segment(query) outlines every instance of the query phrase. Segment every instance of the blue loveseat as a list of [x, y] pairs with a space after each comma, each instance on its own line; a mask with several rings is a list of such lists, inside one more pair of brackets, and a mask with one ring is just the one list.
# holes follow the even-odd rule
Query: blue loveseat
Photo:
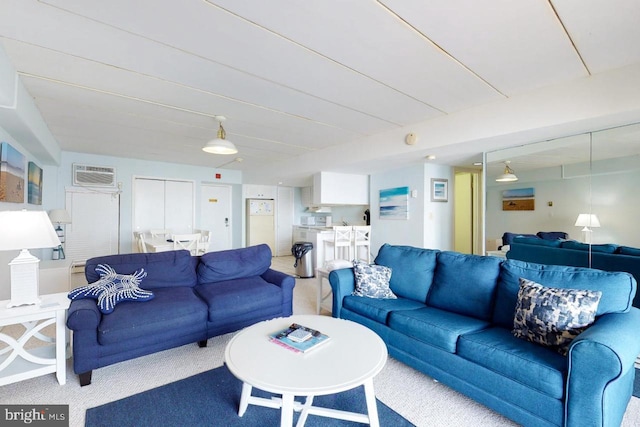
[[167, 349], [196, 342], [203, 348], [208, 338], [237, 330], [262, 320], [291, 315], [293, 290], [296, 281], [293, 277], [270, 269], [272, 254], [267, 244], [247, 248], [209, 253], [193, 258], [187, 250], [164, 252], [115, 255], [93, 258], [87, 261], [85, 271], [88, 284], [100, 279], [96, 267], [100, 264], [107, 264], [120, 274], [131, 274], [143, 268], [147, 274], [139, 286], [154, 293], [154, 298], [148, 301], [119, 302], [111, 314], [102, 314], [94, 299], [73, 300], [68, 311], [67, 325], [73, 332], [73, 360], [75, 373], [79, 374], [81, 386], [91, 383], [92, 370], [119, 362]]
[[[392, 268], [390, 287], [398, 299], [376, 299], [351, 295], [355, 285], [353, 269], [333, 270], [328, 277], [333, 291], [333, 315], [361, 323], [379, 334], [388, 346], [390, 355], [525, 426], [619, 426], [631, 396], [635, 374], [634, 362], [640, 350], [637, 332], [640, 328], [640, 310], [630, 307], [637, 287], [632, 275], [581, 268], [553, 266], [403, 246], [382, 245], [374, 263]], [[573, 340], [566, 356], [550, 348], [515, 337], [511, 334], [520, 278], [528, 279], [549, 287], [597, 290], [602, 292], [595, 322]]]

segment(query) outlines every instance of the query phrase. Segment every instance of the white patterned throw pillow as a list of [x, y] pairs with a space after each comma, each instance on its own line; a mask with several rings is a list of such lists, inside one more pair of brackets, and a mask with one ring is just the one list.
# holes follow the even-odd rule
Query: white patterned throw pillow
[[535, 282], [521, 278], [515, 313], [513, 335], [526, 340], [554, 348], [561, 354], [566, 355], [571, 341], [594, 322], [596, 313], [602, 293], [599, 291], [553, 288], [543, 286]]
[[152, 291], [141, 289], [139, 286], [142, 280], [148, 274], [142, 269], [130, 275], [126, 275], [118, 274], [111, 266], [100, 264], [94, 269], [99, 273], [100, 277], [98, 281], [91, 284], [73, 289], [67, 296], [71, 300], [87, 298], [96, 299], [98, 307], [103, 314], [110, 314], [115, 308], [116, 304], [123, 301], [146, 301], [155, 297]]
[[372, 264], [371, 265], [360, 261], [353, 261], [355, 281], [355, 289], [352, 295], [379, 299], [397, 299], [396, 295], [390, 290], [389, 283], [392, 271], [389, 267]]

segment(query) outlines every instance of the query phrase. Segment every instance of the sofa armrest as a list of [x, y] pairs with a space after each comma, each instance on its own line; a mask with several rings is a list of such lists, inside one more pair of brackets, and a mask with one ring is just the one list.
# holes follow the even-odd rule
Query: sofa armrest
[[640, 329], [640, 309], [633, 308], [627, 313], [613, 313], [600, 316], [594, 324], [576, 338], [572, 344], [568, 354], [568, 372], [566, 390], [566, 408], [567, 426], [585, 425], [584, 420], [591, 420], [595, 426], [618, 425], [622, 420], [628, 402], [630, 398], [634, 372], [634, 363], [640, 351], [640, 341], [637, 337]]
[[272, 269], [268, 269], [260, 276], [265, 280], [270, 283], [272, 283], [282, 288], [284, 292], [292, 291], [295, 285], [295, 278], [292, 276]]
[[333, 295], [332, 312], [332, 316], [336, 318], [340, 318], [342, 305], [344, 297], [352, 294], [355, 289], [355, 280], [353, 268], [345, 268], [331, 271], [329, 275], [329, 282], [331, 286]]
[[83, 330], [97, 330], [102, 318], [102, 314], [98, 308], [95, 300], [91, 299], [80, 299], [72, 301], [68, 310], [67, 319], [67, 327], [72, 330], [76, 331]]

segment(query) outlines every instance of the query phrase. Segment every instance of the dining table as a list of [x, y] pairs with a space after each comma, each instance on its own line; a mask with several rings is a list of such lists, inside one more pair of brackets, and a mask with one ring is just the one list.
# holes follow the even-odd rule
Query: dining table
[[148, 252], [161, 252], [174, 250], [174, 246], [173, 241], [164, 237], [156, 237], [145, 240], [145, 244]]

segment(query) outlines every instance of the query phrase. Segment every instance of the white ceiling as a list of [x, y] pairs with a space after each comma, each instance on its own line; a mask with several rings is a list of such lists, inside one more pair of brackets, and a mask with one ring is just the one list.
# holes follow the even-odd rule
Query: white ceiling
[[[267, 1], [205, 0], [2, 0], [0, 7], [0, 41], [62, 150], [243, 170], [249, 172], [268, 164], [285, 165], [287, 161], [304, 160], [309, 174], [321, 169], [311, 161], [314, 154], [372, 136], [549, 86], [640, 63], [640, 2], [636, 0], [534, 0], [524, 1], [502, 0], [379, 0], [273, 0]], [[217, 133], [213, 115], [226, 115], [226, 137], [237, 145], [240, 152], [232, 157], [202, 153], [201, 147]], [[468, 161], [484, 147], [442, 149], [450, 164]], [[394, 153], [391, 147], [385, 155], [359, 166], [359, 170], [393, 168]], [[286, 172], [281, 170], [277, 180], [286, 179]], [[398, 163], [408, 159], [398, 154]]]

